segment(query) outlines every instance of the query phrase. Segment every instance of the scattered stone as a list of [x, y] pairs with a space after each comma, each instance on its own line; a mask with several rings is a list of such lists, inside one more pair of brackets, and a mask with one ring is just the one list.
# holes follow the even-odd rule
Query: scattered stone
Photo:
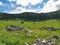
[[30, 32], [28, 31], [30, 30], [24, 30], [26, 29], [22, 30], [26, 33]]
[[31, 34], [34, 33], [30, 30], [22, 30], [26, 33]]
[[32, 45], [37, 45], [35, 41]]
[[25, 42], [25, 45], [30, 45], [30, 44]]
[[11, 25], [9, 26], [7, 26], [6, 29], [7, 31], [11, 31], [22, 30], [25, 28], [21, 26], [17, 26]]
[[39, 38], [38, 37], [36, 41], [40, 44], [42, 40]]
[[51, 45], [56, 45], [55, 41], [51, 40], [46, 44]]
[[26, 34], [27, 36], [31, 36], [33, 32], [30, 30], [23, 30]]
[[52, 35], [52, 38], [60, 39], [60, 36], [54, 35]]
[[[55, 41], [54, 41], [50, 39], [45, 39], [41, 40], [39, 37], [32, 45], [56, 45]], [[39, 42], [40, 42], [40, 43], [39, 44]]]
[[46, 44], [47, 42], [44, 38], [42, 41], [43, 44]]
[[51, 27], [42, 27], [39, 29], [44, 30], [54, 31], [58, 29], [57, 28]]

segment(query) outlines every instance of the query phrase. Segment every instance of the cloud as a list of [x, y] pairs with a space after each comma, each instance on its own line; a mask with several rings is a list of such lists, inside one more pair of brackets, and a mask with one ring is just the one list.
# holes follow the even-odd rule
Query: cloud
[[6, 1], [13, 2], [17, 0], [15, 0], [8, 0]]
[[[21, 6], [19, 6], [18, 7], [13, 4], [11, 4], [11, 6], [13, 8], [16, 7], [14, 10], [10, 10], [10, 11], [4, 11], [4, 12], [12, 13], [12, 14], [16, 14], [16, 13], [22, 13], [22, 12], [35, 12], [35, 13], [40, 13], [43, 12], [44, 13], [55, 11], [57, 10], [60, 9], [60, 0], [56, 1], [55, 0], [48, 0], [47, 3], [43, 3], [44, 6], [43, 6], [43, 8], [38, 7], [40, 6], [40, 5], [43, 2], [43, 0], [14, 0], [14, 1], [16, 1], [16, 3], [17, 5], [21, 5]], [[35, 8], [35, 4], [37, 8]], [[13, 0], [12, 0], [13, 1]], [[39, 3], [39, 4], [38, 3]], [[38, 5], [37, 5], [38, 4]]]
[[56, 8], [60, 9], [60, 4], [59, 4], [55, 6], [58, 7]]
[[43, 0], [16, 0], [17, 5], [28, 6], [26, 5], [32, 4], [30, 5], [35, 5], [39, 3], [43, 2]]
[[60, 9], [60, 0], [58, 0], [56, 3], [57, 10], [58, 9]]
[[[40, 3], [39, 4], [43, 2], [43, 0], [15, 0], [13, 1], [16, 1], [17, 6], [18, 5], [22, 5], [15, 8], [17, 9], [9, 11], [3, 11], [5, 12], [12, 13], [16, 13], [29, 12], [38, 12], [36, 11], [40, 10], [40, 5], [37, 7], [36, 8], [37, 5], [36, 4]], [[12, 7], [14, 7], [13, 3], [11, 6]], [[11, 3], [13, 0], [9, 0]], [[35, 8], [35, 9], [34, 10], [34, 8]], [[36, 5], [36, 6], [35, 6], [35, 5]]]
[[[12, 14], [16, 14], [26, 12], [32, 12], [39, 13], [37, 12], [38, 10], [37, 9], [33, 10], [32, 9], [28, 9], [20, 7], [15, 8], [17, 9], [7, 12], [11, 14], [12, 12]], [[5, 10], [4, 12], [6, 12]]]
[[4, 5], [1, 1], [0, 3], [0, 6]]
[[50, 12], [58, 10], [57, 6], [58, 7], [60, 7], [60, 5], [57, 4], [60, 4], [60, 0], [56, 1], [56, 2], [53, 0], [49, 0], [44, 7], [40, 12], [47, 13], [45, 12]]

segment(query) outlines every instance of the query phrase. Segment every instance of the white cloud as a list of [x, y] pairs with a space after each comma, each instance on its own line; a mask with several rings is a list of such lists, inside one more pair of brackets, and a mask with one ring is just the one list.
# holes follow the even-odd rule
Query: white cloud
[[0, 3], [0, 6], [4, 5], [1, 1]]
[[[16, 10], [15, 10], [8, 12], [8, 13], [12, 14], [10, 13], [15, 14], [26, 12], [36, 12], [36, 14], [38, 10], [26, 9], [21, 7], [17, 7]], [[5, 10], [4, 12], [6, 12]]]
[[59, 4], [60, 4], [60, 0], [59, 0], [55, 2], [53, 1], [55, 0], [49, 0], [44, 7], [40, 12], [47, 13], [45, 12], [50, 12], [58, 10], [59, 9], [55, 6]]
[[56, 6], [59, 10], [60, 8], [60, 0], [58, 0], [56, 3]]
[[60, 9], [60, 4], [59, 4], [55, 6], [58, 7], [56, 8]]
[[[11, 2], [14, 1], [16, 1], [17, 6], [18, 5], [22, 5], [24, 7], [17, 7], [16, 9], [9, 12], [7, 13], [16, 13], [29, 12], [37, 12], [37, 9], [27, 9], [26, 8], [27, 4], [29, 7], [30, 8], [31, 8], [31, 5], [36, 5], [36, 4], [41, 3], [44, 1], [42, 0], [7, 0]], [[14, 7], [13, 3], [12, 5], [11, 3], [11, 7]], [[32, 4], [30, 5], [28, 4]], [[6, 12], [5, 10], [4, 12]]]
[[[30, 3], [31, 5], [35, 5], [39, 3], [42, 3], [43, 2], [43, 0], [7, 0], [11, 2], [13, 1], [16, 1], [17, 5], [27, 6], [28, 5], [29, 6]], [[15, 13], [22, 13], [22, 12], [37, 12], [38, 11], [38, 9], [26, 9], [26, 7], [23, 8], [22, 7], [17, 7], [15, 10], [13, 10], [7, 13], [14, 13], [15, 14]], [[12, 7], [14, 7], [14, 5], [11, 5]], [[29, 8], [31, 8], [30, 6]], [[5, 10], [4, 12], [6, 12]], [[40, 9], [39, 9], [40, 10]]]
[[38, 3], [40, 3], [44, 1], [42, 0], [16, 0], [16, 3], [19, 5], [25, 6], [29, 4], [34, 5]]
[[6, 0], [10, 2], [12, 2], [17, 0]]
[[[59, 0], [55, 2], [54, 0], [50, 0], [46, 3], [44, 3], [44, 7], [43, 8], [35, 9], [27, 9], [24, 7], [25, 8], [21, 7], [17, 7], [16, 9], [9, 12], [7, 13], [12, 13], [13, 14], [25, 12], [30, 12], [41, 13], [41, 12], [45, 13], [55, 11], [59, 9], [60, 9], [60, 0]], [[44, 1], [42, 0], [16, 0], [16, 3], [19, 5], [26, 6], [30, 4], [33, 5], [38, 4], [40, 1], [40, 3]], [[13, 7], [14, 7], [14, 5], [10, 5]], [[29, 8], [31, 8], [30, 6]], [[6, 11], [5, 10], [5, 12], [6, 12]]]

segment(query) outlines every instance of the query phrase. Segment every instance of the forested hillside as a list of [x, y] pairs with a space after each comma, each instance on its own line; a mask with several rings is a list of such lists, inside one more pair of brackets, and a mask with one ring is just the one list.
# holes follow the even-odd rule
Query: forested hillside
[[33, 21], [45, 20], [52, 19], [59, 19], [60, 17], [60, 10], [57, 11], [48, 13], [38, 13], [26, 12], [19, 14], [12, 14], [0, 13], [0, 20], [7, 20], [11, 19], [12, 20], [21, 19]]

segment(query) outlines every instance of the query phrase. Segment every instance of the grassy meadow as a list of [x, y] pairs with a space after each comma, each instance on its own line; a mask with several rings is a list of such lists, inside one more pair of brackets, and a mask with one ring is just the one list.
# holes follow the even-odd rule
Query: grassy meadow
[[[44, 39], [51, 36], [51, 35], [55, 34], [59, 36], [60, 36], [60, 30], [53, 31], [41, 30], [39, 29], [42, 27], [51, 27], [60, 28], [60, 20], [56, 20], [52, 19], [52, 20], [38, 21], [35, 22], [31, 21], [24, 21], [23, 25], [20, 20], [14, 20], [16, 21], [12, 20], [0, 20], [0, 45], [24, 45], [25, 42], [27, 42], [31, 44], [36, 40], [36, 34], [39, 38]], [[5, 29], [7, 25], [8, 27], [9, 25], [22, 26], [27, 30], [31, 30], [33, 32], [31, 36], [26, 36], [27, 34], [22, 30], [16, 31], [12, 31], [10, 32]], [[60, 44], [60, 40], [56, 40], [56, 42]]]

